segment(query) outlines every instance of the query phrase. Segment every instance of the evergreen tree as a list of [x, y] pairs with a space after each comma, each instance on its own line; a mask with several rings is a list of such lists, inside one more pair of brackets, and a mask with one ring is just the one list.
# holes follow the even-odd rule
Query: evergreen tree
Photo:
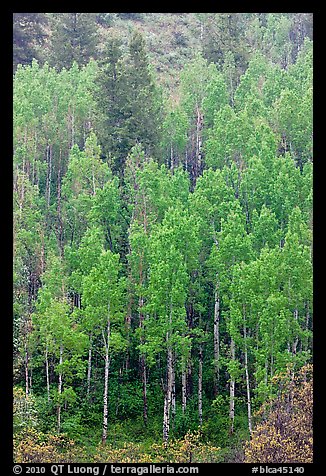
[[53, 15], [52, 26], [53, 32], [51, 38], [51, 63], [58, 69], [65, 67], [66, 69], [71, 67], [74, 61], [81, 65], [87, 64], [91, 57], [96, 57], [98, 39], [96, 21], [96, 14], [92, 13], [57, 13]]
[[147, 54], [145, 40], [141, 33], [136, 31], [131, 38], [129, 45], [129, 55], [127, 61], [126, 81], [129, 93], [124, 104], [124, 109], [127, 115], [126, 125], [130, 138], [130, 144], [141, 143], [145, 151], [149, 155], [155, 155], [157, 148], [156, 144], [160, 142], [160, 132], [162, 117], [160, 95], [149, 66], [149, 60]]
[[125, 136], [125, 122], [126, 116], [123, 107], [124, 100], [126, 99], [126, 88], [125, 67], [122, 60], [121, 41], [115, 38], [111, 38], [106, 44], [103, 56], [100, 61], [100, 69], [97, 76], [96, 83], [95, 97], [99, 113], [96, 120], [99, 133], [99, 139], [103, 149], [104, 154], [115, 171], [119, 170], [128, 153], [128, 143]]
[[203, 55], [208, 61], [216, 63], [221, 70], [225, 60], [227, 52], [231, 52], [234, 56], [236, 68], [236, 75], [234, 79], [236, 83], [240, 75], [245, 70], [248, 54], [248, 49], [244, 35], [246, 24], [244, 20], [245, 14], [237, 13], [217, 13], [207, 15], [204, 29], [203, 40]]
[[44, 27], [47, 23], [47, 19], [44, 13], [13, 13], [13, 62], [14, 70], [17, 68], [18, 64], [31, 64], [32, 60], [39, 57], [37, 46], [41, 46], [44, 44], [46, 36]]
[[108, 43], [98, 80], [98, 87], [96, 95], [101, 115], [100, 120], [101, 140], [106, 156], [110, 159], [114, 170], [123, 175], [125, 161], [129, 152], [134, 145], [141, 143], [147, 154], [155, 154], [160, 140], [160, 128], [162, 119], [161, 112], [161, 99], [149, 67], [144, 37], [137, 31], [132, 37], [129, 44], [129, 55], [122, 61], [119, 41], [113, 40]]

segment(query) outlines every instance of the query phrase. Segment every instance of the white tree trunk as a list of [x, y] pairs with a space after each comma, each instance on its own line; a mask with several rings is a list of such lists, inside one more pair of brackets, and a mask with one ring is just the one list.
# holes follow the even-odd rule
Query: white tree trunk
[[75, 143], [75, 123], [74, 106], [72, 110], [71, 127], [71, 146], [72, 148]]
[[[230, 425], [230, 434], [232, 434], [234, 430], [234, 425], [235, 405], [235, 399], [234, 401], [235, 393], [235, 381], [233, 377], [231, 375], [230, 386], [230, 409], [229, 413]], [[233, 339], [231, 339], [231, 356], [232, 360], [235, 360], [235, 345]]]
[[[143, 418], [145, 426], [147, 425], [148, 416], [147, 393], [147, 368], [145, 355], [142, 354], [140, 357], [140, 363], [142, 380], [143, 392]], [[138, 304], [139, 306], [139, 327], [141, 331], [140, 343], [143, 344], [144, 340], [143, 334], [144, 322], [145, 318], [143, 312], [144, 298], [140, 295]], [[140, 271], [140, 286], [143, 282], [142, 273], [142, 265]]]
[[214, 327], [213, 331], [214, 335], [214, 366], [215, 370], [214, 375], [214, 392], [216, 397], [218, 392], [219, 372], [219, 349], [220, 345], [219, 338], [219, 332], [220, 310], [220, 303], [218, 294], [217, 285], [216, 287], [214, 298], [215, 303], [214, 308]]
[[173, 352], [172, 354], [172, 367], [171, 372], [172, 376], [172, 380], [171, 401], [171, 408], [172, 424], [174, 430], [175, 419], [176, 415], [176, 397], [175, 378], [175, 356]]
[[[163, 427], [163, 439], [166, 444], [169, 438], [170, 424], [170, 415], [172, 396], [173, 375], [172, 364], [172, 350], [169, 345], [167, 353], [167, 369], [166, 390], [164, 404]], [[168, 336], [167, 339], [168, 341]]]
[[93, 196], [97, 195], [96, 194], [95, 178], [94, 171], [94, 167], [92, 167], [92, 178], [93, 192]]
[[48, 345], [46, 345], [45, 357], [46, 369], [46, 378], [47, 390], [47, 394], [48, 402], [50, 402], [50, 390], [49, 375], [49, 371], [48, 354]]
[[202, 163], [202, 136], [201, 138], [202, 133], [203, 117], [200, 111], [198, 106], [197, 105], [197, 109], [196, 134], [196, 162], [197, 160], [196, 167], [196, 175], [195, 179], [197, 179], [198, 175], [200, 174]]
[[89, 398], [90, 392], [91, 373], [92, 361], [92, 333], [90, 336], [90, 343], [88, 357], [88, 362], [87, 381], [87, 398]]
[[104, 383], [103, 406], [103, 424], [102, 439], [102, 443], [105, 444], [107, 439], [108, 419], [108, 386], [109, 364], [109, 356], [110, 334], [110, 311], [108, 305], [107, 335], [105, 339], [104, 330], [103, 333], [103, 338], [105, 345], [105, 366]]
[[247, 340], [246, 322], [245, 315], [244, 313], [244, 324], [243, 328], [244, 338], [244, 344], [245, 348], [244, 352], [245, 362], [246, 386], [247, 394], [247, 400], [248, 420], [248, 424], [250, 435], [252, 434], [252, 424], [251, 409], [251, 405], [250, 384], [249, 378], [248, 361]]
[[198, 407], [199, 421], [199, 425], [201, 428], [203, 422], [202, 417], [202, 387], [203, 367], [203, 353], [202, 344], [200, 344], [199, 351], [199, 361], [198, 382]]
[[183, 357], [182, 374], [181, 380], [182, 388], [182, 410], [183, 414], [185, 414], [187, 403], [187, 374], [186, 370], [187, 368], [187, 364], [184, 360], [184, 358]]
[[145, 426], [147, 425], [148, 417], [147, 393], [147, 371], [146, 360], [144, 355], [142, 355], [141, 358], [141, 371], [142, 375], [143, 393], [143, 417]]
[[[309, 310], [309, 306], [307, 302], [306, 305], [306, 315], [305, 330], [308, 331], [309, 329], [310, 315]], [[305, 342], [304, 349], [306, 352], [308, 348], [308, 336]]]
[[[29, 393], [29, 374], [28, 369], [29, 359], [27, 346], [27, 342], [25, 340], [25, 390], [26, 398], [28, 397]], [[25, 338], [27, 341], [27, 336]]]
[[51, 206], [50, 205], [51, 186], [52, 168], [52, 147], [51, 145], [47, 147], [47, 155], [48, 169], [47, 174], [46, 189], [47, 203], [47, 207]]
[[[61, 430], [61, 404], [60, 400], [62, 391], [62, 372], [60, 369], [59, 376], [58, 389], [59, 399], [59, 403], [57, 409], [57, 430], [59, 434]], [[60, 366], [62, 365], [63, 361], [63, 346], [61, 342], [60, 349], [60, 355], [59, 362]]]
[[[293, 343], [292, 348], [292, 353], [294, 356], [297, 352], [297, 347], [299, 340], [298, 336], [297, 335]], [[294, 318], [298, 323], [298, 310], [297, 307], [294, 311]]]

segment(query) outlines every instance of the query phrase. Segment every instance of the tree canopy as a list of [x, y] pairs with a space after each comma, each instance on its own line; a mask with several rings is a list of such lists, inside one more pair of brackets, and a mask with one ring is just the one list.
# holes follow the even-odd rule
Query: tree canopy
[[[15, 458], [17, 462], [84, 461], [155, 462], [231, 462], [302, 463], [312, 461], [312, 337], [313, 325], [312, 232], [312, 77], [312, 22], [310, 13], [220, 13], [184, 14], [80, 13], [14, 14], [13, 178], [14, 406]], [[174, 52], [166, 46], [173, 40]]]

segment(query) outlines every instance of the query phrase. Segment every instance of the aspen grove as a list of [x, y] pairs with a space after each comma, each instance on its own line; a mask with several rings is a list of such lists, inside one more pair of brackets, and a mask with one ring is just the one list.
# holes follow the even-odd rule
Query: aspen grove
[[[260, 13], [205, 14], [57, 13], [53, 14], [14, 14], [13, 141], [13, 197], [14, 263], [13, 267], [14, 399], [14, 450], [16, 462], [257, 462], [312, 462], [312, 394], [309, 387], [312, 376], [312, 47], [312, 14]], [[276, 430], [279, 417], [292, 424], [295, 413], [303, 431]], [[167, 46], [164, 57], [164, 41], [176, 45], [174, 57]], [[24, 35], [27, 47], [14, 42], [17, 34]], [[162, 37], [149, 33], [158, 21]], [[280, 439], [278, 449], [272, 448], [275, 435]]]

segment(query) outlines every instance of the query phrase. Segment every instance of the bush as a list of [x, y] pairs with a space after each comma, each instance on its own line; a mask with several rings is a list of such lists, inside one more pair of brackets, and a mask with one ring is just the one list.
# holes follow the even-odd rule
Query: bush
[[176, 46], [182, 47], [186, 47], [188, 43], [188, 41], [185, 35], [182, 33], [178, 31], [177, 31], [173, 33], [174, 39], [174, 41], [173, 41]]
[[155, 462], [182, 463], [198, 463], [219, 462], [220, 448], [214, 446], [209, 443], [204, 443], [201, 441], [202, 435], [200, 429], [195, 432], [188, 432], [184, 438], [172, 441], [168, 444], [163, 444], [159, 445], [155, 444], [151, 446], [152, 457], [155, 458]]
[[13, 392], [13, 425], [15, 433], [20, 432], [29, 428], [35, 428], [38, 424], [38, 418], [35, 400], [33, 395], [29, 395], [27, 398], [23, 389], [19, 387], [14, 387]]
[[173, 440], [167, 444], [152, 444], [149, 448], [145, 449], [143, 445], [129, 442], [118, 448], [108, 445], [99, 445], [94, 456], [94, 463], [109, 461], [113, 463], [148, 463], [152, 462], [159, 463], [196, 463], [219, 462], [220, 449], [208, 443], [201, 442], [201, 435], [200, 430], [192, 433], [188, 432], [184, 438]]
[[17, 463], [51, 463], [77, 462], [82, 461], [84, 456], [83, 452], [80, 448], [76, 447], [72, 440], [68, 439], [66, 435], [61, 435], [45, 434], [34, 429], [28, 429], [23, 436], [14, 438], [14, 461]]
[[313, 414], [313, 391], [312, 364], [302, 368], [295, 378], [290, 370], [284, 375], [278, 377], [280, 391], [278, 397], [263, 406], [259, 413], [262, 419], [253, 432], [251, 441], [245, 445], [245, 463], [309, 463], [313, 461]]

